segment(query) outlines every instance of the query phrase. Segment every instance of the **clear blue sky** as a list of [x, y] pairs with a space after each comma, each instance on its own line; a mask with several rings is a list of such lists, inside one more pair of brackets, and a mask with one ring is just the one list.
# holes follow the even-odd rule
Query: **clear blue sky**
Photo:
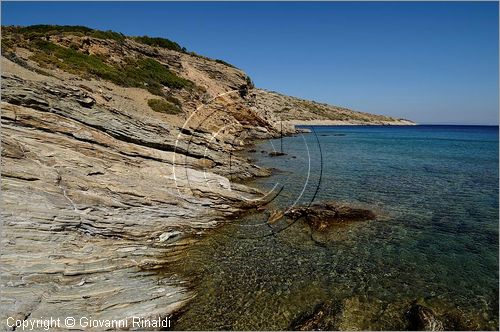
[[212, 3], [124, 2], [62, 2], [40, 3], [2, 1], [2, 25], [54, 24], [84, 25], [105, 30], [109, 29], [129, 35], [146, 35], [167, 37], [195, 52], [215, 58], [221, 58], [245, 70], [253, 79], [257, 86], [291, 95], [347, 107], [363, 111], [413, 119], [421, 123], [449, 123], [498, 124], [498, 71], [498, 2], [331, 2], [299, 3], [273, 2]]

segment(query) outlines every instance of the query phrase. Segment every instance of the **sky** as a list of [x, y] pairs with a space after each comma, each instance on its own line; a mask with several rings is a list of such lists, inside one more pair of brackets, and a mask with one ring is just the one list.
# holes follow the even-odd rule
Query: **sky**
[[246, 71], [258, 87], [290, 95], [350, 108], [355, 110], [404, 118], [427, 124], [498, 124], [499, 105], [498, 2], [214, 2], [12, 2], [2, 1], [2, 25], [60, 24], [69, 25], [83, 25], [98, 29], [119, 31], [127, 35], [144, 35], [166, 37], [195, 52], [209, 57], [222, 59]]

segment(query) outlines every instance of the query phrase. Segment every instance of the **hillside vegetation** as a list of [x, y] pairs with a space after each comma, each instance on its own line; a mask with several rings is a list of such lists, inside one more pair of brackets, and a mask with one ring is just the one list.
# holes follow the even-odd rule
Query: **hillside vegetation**
[[346, 124], [369, 125], [389, 125], [393, 124], [406, 125], [415, 124], [408, 120], [404, 119], [355, 111], [346, 108], [288, 96], [273, 92], [258, 89], [256, 92], [257, 104], [264, 109], [272, 109], [275, 116], [283, 121], [289, 121], [298, 124], [302, 123], [307, 124], [311, 124], [315, 123], [322, 124]]
[[[3, 53], [11, 57], [14, 52], [14, 47], [24, 47], [33, 53], [29, 58], [42, 67], [50, 69], [58, 68], [73, 74], [80, 75], [84, 77], [96, 77], [108, 80], [121, 86], [145, 88], [153, 94], [161, 95], [163, 86], [176, 89], [193, 88], [193, 83], [180, 77], [154, 59], [147, 57], [140, 57], [136, 58], [128, 57], [124, 58], [122, 63], [111, 62], [104, 55], [86, 54], [80, 50], [80, 45], [73, 43], [66, 47], [59, 45], [47, 40], [51, 36], [59, 34], [68, 35], [77, 35], [81, 34], [100, 39], [109, 39], [117, 41], [125, 40], [124, 36], [115, 32], [95, 30], [78, 26], [50, 26], [43, 25], [30, 27], [14, 28], [3, 35]], [[165, 39], [161, 39], [166, 43], [171, 42]]]
[[[2, 27], [2, 55], [28, 69], [47, 75], [54, 75], [53, 70], [60, 70], [87, 79], [102, 79], [123, 87], [132, 87], [144, 89], [161, 98], [148, 103], [155, 110], [162, 109], [162, 113], [178, 114], [194, 101], [202, 99], [208, 100], [228, 89], [239, 90], [241, 97], [254, 99], [253, 108], [260, 114], [273, 114], [276, 120], [295, 122], [328, 121], [356, 124], [413, 124], [407, 120], [353, 111], [349, 109], [286, 96], [277, 93], [254, 89], [252, 81], [247, 75], [232, 65], [221, 59], [211, 59], [187, 50], [186, 48], [167, 38], [143, 36], [130, 37], [114, 31], [103, 31], [81, 26], [34, 25], [25, 27]], [[246, 118], [246, 115], [238, 114], [237, 118]]]

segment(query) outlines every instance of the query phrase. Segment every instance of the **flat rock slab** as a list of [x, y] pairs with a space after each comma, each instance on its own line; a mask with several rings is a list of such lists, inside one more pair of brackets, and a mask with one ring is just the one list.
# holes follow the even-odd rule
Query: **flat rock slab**
[[285, 154], [287, 153], [279, 152], [273, 151], [275, 152], [271, 152], [270, 151], [269, 156], [274, 157], [287, 155]]
[[372, 220], [377, 217], [373, 211], [365, 209], [357, 208], [331, 201], [309, 205], [311, 206], [298, 207], [291, 209], [285, 213], [286, 218], [294, 219], [303, 218], [315, 231], [327, 231], [330, 227], [358, 221]]

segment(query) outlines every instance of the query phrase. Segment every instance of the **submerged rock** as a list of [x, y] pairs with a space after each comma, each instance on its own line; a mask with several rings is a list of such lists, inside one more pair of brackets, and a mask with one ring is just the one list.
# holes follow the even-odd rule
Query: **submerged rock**
[[[464, 310], [452, 303], [444, 303], [439, 301], [435, 301], [431, 304], [427, 302], [423, 303], [417, 300], [414, 300], [405, 314], [407, 322], [407, 329], [412, 330], [443, 331], [472, 331], [498, 329], [498, 321], [490, 317], [487, 311], [478, 311]], [[492, 310], [497, 310], [495, 306]]]
[[370, 210], [352, 207], [334, 202], [326, 202], [322, 203], [317, 203], [309, 206], [293, 208], [285, 213], [286, 217], [294, 219], [303, 218], [314, 230], [321, 231], [326, 230], [332, 226], [357, 221], [361, 221], [375, 219], [376, 217], [375, 213]]
[[284, 213], [281, 211], [280, 211], [275, 210], [271, 211], [267, 221], [269, 224], [273, 224], [277, 222], [279, 220], [284, 216]]
[[338, 302], [328, 301], [316, 305], [313, 310], [302, 314], [292, 321], [289, 327], [289, 330], [303, 331], [320, 330], [339, 330], [340, 316], [342, 312], [342, 305]]
[[420, 304], [414, 303], [408, 311], [406, 315], [408, 319], [409, 323], [409, 330], [414, 330], [437, 331], [441, 331], [445, 330], [443, 322], [439, 320], [433, 310]]
[[270, 152], [269, 155], [269, 156], [274, 157], [279, 156], [283, 156], [287, 154], [282, 152], [272, 151], [274, 152]]
[[445, 304], [437, 302], [431, 304], [417, 300], [402, 299], [387, 303], [375, 297], [359, 296], [354, 296], [343, 299], [333, 299], [320, 303], [301, 313], [292, 320], [288, 328], [292, 330], [306, 331], [311, 330], [391, 330], [430, 331], [470, 331], [495, 329], [498, 325], [496, 321], [487, 321], [483, 314], [471, 312], [466, 312], [456, 307], [451, 303]]

